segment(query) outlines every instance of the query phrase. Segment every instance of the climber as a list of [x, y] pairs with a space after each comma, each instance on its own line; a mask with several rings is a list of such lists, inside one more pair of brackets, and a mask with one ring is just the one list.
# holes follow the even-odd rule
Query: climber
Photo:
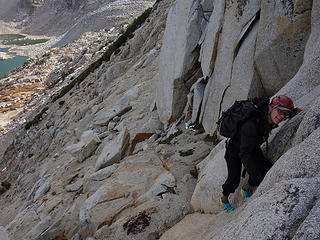
[[225, 182], [222, 186], [223, 192], [222, 196], [220, 200], [220, 204], [226, 212], [230, 212], [234, 210], [228, 199], [229, 195], [235, 191], [239, 185], [241, 176], [241, 168], [243, 163], [245, 170], [249, 176], [248, 182], [241, 187], [241, 195], [245, 200], [251, 196], [256, 188], [261, 182], [272, 165], [263, 155], [260, 146], [267, 138], [271, 130], [276, 127], [281, 122], [289, 118], [291, 118], [302, 110], [298, 108], [294, 108], [293, 102], [289, 97], [282, 95], [274, 97], [269, 105], [267, 100], [264, 111], [249, 118], [244, 121], [235, 135], [228, 140], [226, 146], [225, 159], [227, 164], [228, 176]]

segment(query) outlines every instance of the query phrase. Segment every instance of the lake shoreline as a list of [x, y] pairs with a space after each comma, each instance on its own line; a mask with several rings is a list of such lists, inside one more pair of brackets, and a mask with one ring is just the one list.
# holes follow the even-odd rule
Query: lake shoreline
[[0, 50], [0, 61], [9, 59], [14, 58], [14, 56], [5, 52], [1, 52]]
[[10, 52], [18, 54], [16, 55], [25, 56], [30, 58], [34, 58], [39, 57], [45, 53], [48, 50], [65, 35], [56, 36], [38, 35], [32, 35], [19, 31], [16, 27], [17, 23], [11, 22], [7, 23], [0, 20], [0, 35], [5, 34], [14, 34], [21, 35], [25, 36], [26, 39], [34, 40], [43, 39], [50, 39], [46, 42], [32, 45], [18, 46], [20, 45], [6, 45], [1, 42], [3, 41], [0, 41], [0, 48], [10, 48], [9, 51]]

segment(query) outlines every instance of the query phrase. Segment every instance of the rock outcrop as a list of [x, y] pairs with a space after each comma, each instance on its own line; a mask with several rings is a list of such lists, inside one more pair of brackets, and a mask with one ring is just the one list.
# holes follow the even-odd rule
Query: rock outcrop
[[201, 26], [202, 22], [206, 20], [200, 2], [196, 1], [189, 1], [187, 5], [184, 0], [175, 1], [168, 14], [166, 29], [164, 34], [164, 38], [160, 56], [160, 73], [157, 89], [157, 104], [160, 120], [166, 125], [170, 124], [179, 117], [183, 110], [186, 103], [186, 93], [188, 90], [186, 82], [189, 81], [194, 72], [197, 68], [197, 59], [199, 55], [198, 42], [204, 29]]
[[[55, 93], [37, 102], [28, 114], [18, 114], [16, 120], [21, 123], [0, 140], [6, 142], [0, 148], [1, 211], [8, 213], [0, 218], [0, 236], [6, 239], [196, 239], [319, 239], [320, 164], [319, 159], [320, 126], [319, 37], [320, 1], [205, 1], [162, 0], [156, 2], [148, 18], [106, 62], [98, 62], [93, 52], [84, 59], [60, 57], [65, 63], [75, 61], [79, 69], [78, 76], [87, 69], [82, 65], [92, 61], [99, 65], [64, 94], [60, 94], [61, 87], [71, 82], [68, 77], [60, 79], [52, 89]], [[229, 197], [235, 211], [227, 214], [220, 208], [221, 186], [228, 174], [224, 158], [225, 142], [211, 136], [215, 131], [215, 123], [220, 113], [236, 100], [265, 94], [270, 97], [275, 94], [286, 94], [294, 99], [295, 105], [303, 109], [299, 114], [272, 131], [267, 156], [274, 164], [252, 196], [244, 202], [238, 190]], [[50, 83], [57, 81], [53, 73]]]

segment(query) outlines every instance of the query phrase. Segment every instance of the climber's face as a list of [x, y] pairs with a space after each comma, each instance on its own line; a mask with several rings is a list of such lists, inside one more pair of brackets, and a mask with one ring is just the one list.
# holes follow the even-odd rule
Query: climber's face
[[278, 108], [274, 108], [269, 115], [269, 123], [278, 124], [287, 119], [289, 112], [290, 111], [283, 110]]

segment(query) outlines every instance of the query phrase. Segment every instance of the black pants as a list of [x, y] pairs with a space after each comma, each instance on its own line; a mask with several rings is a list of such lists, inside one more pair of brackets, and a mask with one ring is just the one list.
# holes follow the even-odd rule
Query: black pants
[[225, 182], [222, 186], [223, 190], [223, 194], [227, 196], [231, 193], [234, 193], [239, 185], [241, 176], [241, 169], [243, 164], [245, 168], [247, 173], [249, 174], [249, 178], [248, 183], [252, 186], [258, 186], [261, 182], [268, 171], [272, 165], [263, 155], [260, 148], [256, 154], [257, 157], [254, 160], [254, 161], [242, 163], [241, 159], [228, 151], [228, 147], [225, 154], [225, 159], [227, 164], [228, 176]]

